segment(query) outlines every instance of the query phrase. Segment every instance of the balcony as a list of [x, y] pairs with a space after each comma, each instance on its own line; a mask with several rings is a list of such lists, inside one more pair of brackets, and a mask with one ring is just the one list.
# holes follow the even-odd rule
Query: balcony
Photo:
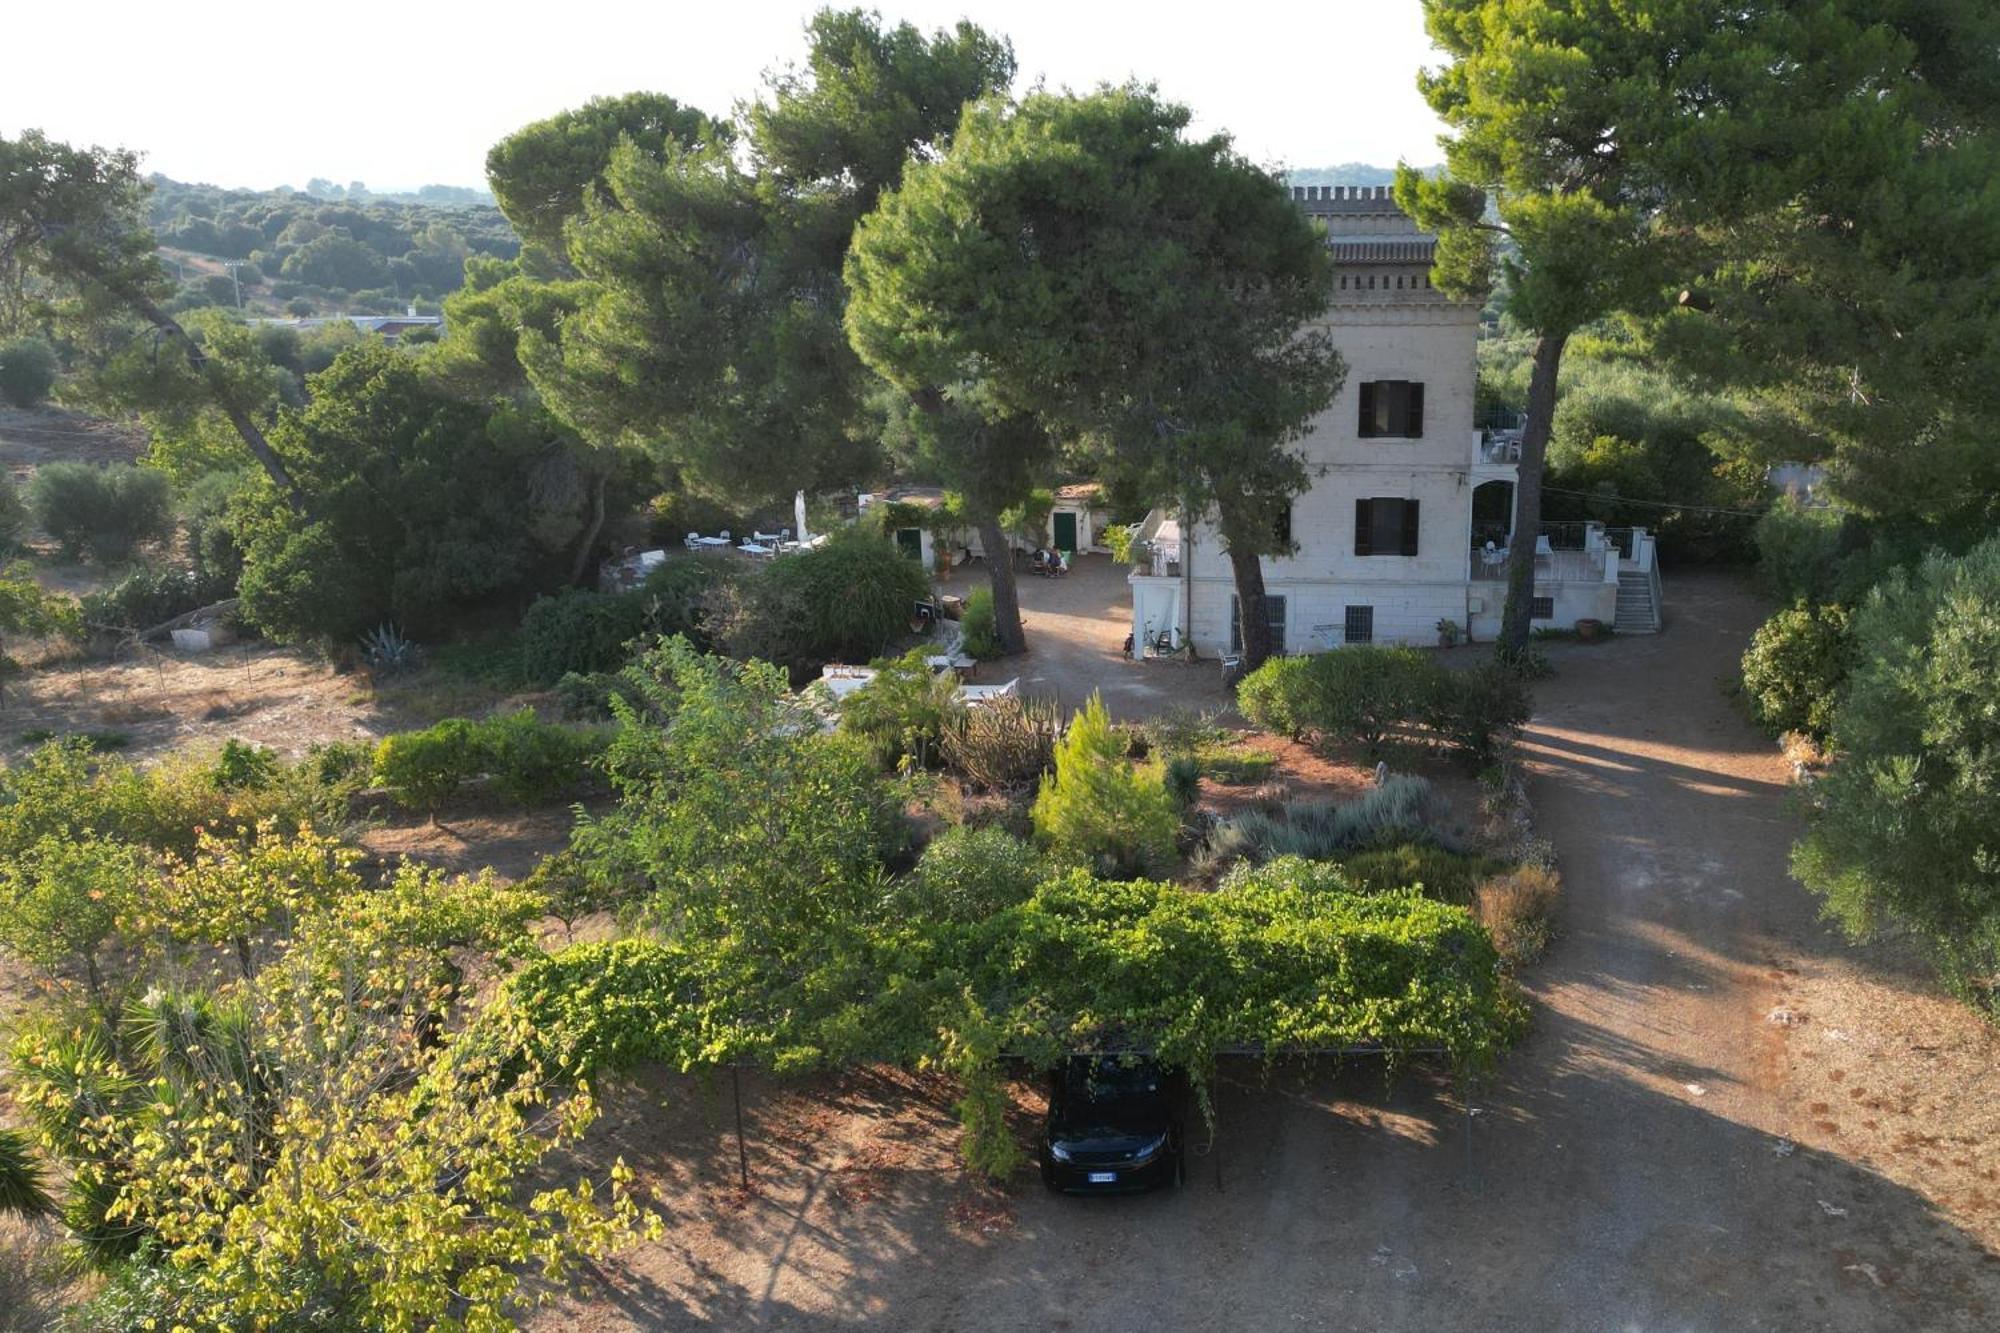
[[1479, 432], [1475, 442], [1475, 461], [1480, 464], [1491, 465], [1509, 465], [1518, 464], [1521, 451], [1521, 432], [1516, 429], [1499, 429]]

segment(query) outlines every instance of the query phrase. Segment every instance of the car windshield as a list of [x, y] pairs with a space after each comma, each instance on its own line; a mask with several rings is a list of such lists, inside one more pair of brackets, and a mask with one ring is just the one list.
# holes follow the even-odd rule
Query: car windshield
[[1124, 1101], [1151, 1097], [1161, 1090], [1161, 1070], [1152, 1061], [1114, 1055], [1072, 1057], [1065, 1069], [1064, 1090], [1068, 1097], [1084, 1102]]

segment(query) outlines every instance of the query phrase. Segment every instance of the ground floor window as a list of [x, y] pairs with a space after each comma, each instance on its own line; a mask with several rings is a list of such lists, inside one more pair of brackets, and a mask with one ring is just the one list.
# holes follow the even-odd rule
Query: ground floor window
[[1365, 644], [1373, 642], [1373, 606], [1350, 606], [1345, 607], [1344, 622], [1344, 642], [1351, 644]]
[[[1265, 594], [1266, 621], [1270, 629], [1272, 643], [1276, 651], [1283, 652], [1286, 641], [1286, 596]], [[1241, 628], [1241, 614], [1240, 599], [1232, 595], [1230, 622], [1231, 636], [1230, 647], [1231, 653], [1241, 653], [1243, 646]]]
[[1554, 601], [1553, 597], [1536, 596], [1531, 598], [1531, 620], [1551, 620], [1555, 617]]

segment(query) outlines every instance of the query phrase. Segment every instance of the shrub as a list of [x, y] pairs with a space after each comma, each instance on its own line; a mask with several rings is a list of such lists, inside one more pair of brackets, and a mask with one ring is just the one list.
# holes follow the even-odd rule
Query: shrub
[[1199, 788], [1203, 770], [1201, 762], [1192, 755], [1177, 755], [1165, 761], [1162, 771], [1162, 781], [1175, 807], [1184, 812], [1192, 808], [1199, 798]]
[[1427, 896], [1457, 905], [1471, 905], [1481, 882], [1505, 867], [1491, 858], [1454, 852], [1429, 843], [1412, 841], [1344, 855], [1339, 862], [1347, 878], [1356, 888], [1369, 892], [1389, 892], [1420, 885]]
[[1848, 520], [1843, 511], [1823, 506], [1808, 506], [1787, 498], [1772, 506], [1755, 524], [1754, 537], [1759, 559], [1758, 578], [1773, 596], [1784, 602], [1815, 601], [1829, 595], [1838, 580], [1846, 543]]
[[939, 738], [963, 710], [952, 675], [932, 672], [923, 650], [917, 648], [899, 659], [875, 661], [876, 677], [845, 699], [840, 708], [839, 730], [865, 740], [884, 767], [894, 767], [905, 756], [925, 768], [939, 755]]
[[121, 463], [102, 467], [79, 462], [54, 462], [38, 467], [30, 486], [30, 505], [39, 526], [58, 542], [66, 558], [88, 557], [104, 563], [122, 560], [140, 543], [163, 538], [173, 530], [169, 479], [163, 474]]
[[475, 724], [474, 741], [482, 768], [490, 777], [494, 789], [507, 800], [529, 807], [546, 804], [587, 785], [594, 760], [603, 752], [604, 739], [596, 733], [540, 722], [531, 709], [525, 709]]
[[274, 750], [231, 738], [226, 740], [211, 769], [212, 778], [216, 787], [223, 791], [255, 790], [267, 787], [277, 776], [282, 763]]
[[85, 625], [93, 630], [129, 633], [149, 629], [175, 617], [228, 598], [233, 590], [228, 582], [206, 577], [193, 568], [136, 569], [109, 587], [83, 595], [78, 604]]
[[1142, 725], [1141, 730], [1149, 750], [1166, 757], [1195, 754], [1224, 740], [1228, 733], [1218, 724], [1215, 714], [1175, 704]]
[[1528, 692], [1520, 677], [1490, 662], [1468, 671], [1437, 670], [1434, 677], [1431, 692], [1424, 709], [1424, 721], [1445, 744], [1461, 752], [1476, 768], [1491, 761], [1498, 738], [1516, 732], [1529, 718], [1531, 707]]
[[0, 398], [17, 408], [34, 408], [46, 401], [55, 384], [60, 367], [55, 350], [46, 340], [35, 337], [23, 337], [0, 344]]
[[398, 802], [433, 813], [466, 781], [480, 773], [483, 760], [474, 724], [464, 719], [446, 719], [426, 729], [392, 734], [379, 743], [374, 754], [374, 776], [376, 781], [393, 789]]
[[1239, 706], [1256, 725], [1294, 735], [1311, 733], [1354, 740], [1374, 750], [1392, 728], [1420, 719], [1435, 694], [1441, 669], [1432, 660], [1414, 648], [1356, 645], [1304, 657], [1272, 659], [1239, 686]]
[[1871, 593], [1852, 618], [1853, 666], [1831, 730], [1836, 761], [1816, 787], [1812, 826], [1793, 852], [1793, 871], [1853, 937], [1865, 938], [1888, 926], [1915, 931], [1934, 948], [1947, 982], [1988, 1011], [2000, 1009], [2000, 862], [1995, 862], [1993, 830], [2000, 827], [2000, 710], [1995, 707], [1995, 680], [2000, 677], [2000, 539], [1990, 539], [1961, 557], [1932, 554], [1915, 570], [1894, 572]]
[[629, 644], [645, 630], [645, 605], [641, 597], [571, 589], [557, 595], [536, 599], [523, 618], [519, 635], [522, 675], [530, 684], [550, 687], [568, 672], [582, 674], [615, 670], [630, 658]]
[[534, 959], [506, 982], [507, 995], [526, 1021], [537, 1055], [551, 1067], [575, 1079], [625, 1069], [648, 1059], [680, 1063], [696, 1055], [684, 1038], [684, 1020], [673, 1000], [681, 991], [688, 966], [671, 947], [638, 937], [580, 944]]
[[650, 636], [685, 635], [698, 649], [710, 646], [705, 630], [705, 608], [712, 590], [746, 576], [746, 567], [737, 559], [726, 556], [699, 554], [685, 557], [673, 557], [649, 574], [636, 594], [643, 612], [645, 633]]
[[[873, 659], [907, 630], [915, 604], [930, 595], [926, 573], [889, 542], [855, 529], [836, 533], [822, 546], [774, 558], [754, 582], [749, 607], [756, 620], [750, 639], [766, 651], [731, 653], [736, 656], [755, 656], [797, 669], [813, 669], [828, 661]], [[739, 643], [748, 627], [738, 627]]]
[[895, 884], [885, 905], [897, 919], [976, 923], [1027, 900], [1047, 873], [1047, 862], [1033, 846], [996, 827], [972, 828], [960, 826], [947, 830], [926, 848], [913, 871]]
[[993, 597], [990, 587], [979, 587], [968, 596], [961, 613], [961, 649], [967, 655], [980, 661], [995, 660], [1004, 655], [997, 636]]
[[637, 703], [637, 692], [623, 672], [601, 672], [587, 674], [567, 673], [557, 682], [554, 689], [561, 715], [566, 719], [574, 721], [603, 721], [614, 717], [612, 699], [623, 699], [629, 704]]
[[1503, 959], [1516, 964], [1530, 962], [1544, 950], [1554, 935], [1556, 913], [1561, 893], [1561, 880], [1554, 870], [1536, 866], [1523, 866], [1485, 881], [1476, 888], [1474, 906], [1478, 918], [1487, 929]]
[[1218, 856], [1243, 856], [1257, 862], [1294, 855], [1309, 860], [1333, 859], [1344, 853], [1434, 837], [1433, 828], [1437, 815], [1435, 797], [1427, 780], [1411, 775], [1397, 775], [1351, 802], [1292, 802], [1274, 813], [1254, 809], [1219, 827], [1211, 845]]
[[1234, 786], [1249, 785], [1268, 781], [1277, 769], [1277, 757], [1270, 752], [1245, 745], [1208, 744], [1201, 747], [1196, 754], [1202, 774], [1221, 784]]
[[1803, 602], [1775, 614], [1758, 628], [1741, 662], [1744, 690], [1756, 717], [1775, 733], [1798, 732], [1823, 743], [1833, 731], [1836, 707], [1851, 664], [1850, 615], [1846, 609], [1833, 603], [1815, 607]]
[[1111, 727], [1100, 697], [1094, 694], [1055, 748], [1055, 773], [1044, 778], [1030, 816], [1037, 835], [1060, 859], [1098, 868], [1098, 873], [1136, 875], [1171, 862], [1180, 819], [1158, 773], [1137, 771], [1124, 757], [1124, 746]]
[[977, 790], [1005, 791], [1036, 782], [1053, 766], [1055, 747], [1061, 729], [1059, 716], [1052, 702], [1005, 695], [961, 711], [940, 734], [940, 749], [945, 765]]
[[9, 478], [0, 475], [0, 554], [9, 554], [18, 547], [26, 534], [29, 518], [27, 506], [18, 489]]

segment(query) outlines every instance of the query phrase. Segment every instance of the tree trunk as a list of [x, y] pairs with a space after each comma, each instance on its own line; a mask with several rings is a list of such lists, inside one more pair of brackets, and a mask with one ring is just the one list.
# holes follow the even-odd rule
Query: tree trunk
[[[214, 398], [253, 455], [296, 513], [305, 514], [306, 508], [303, 495], [261, 430], [244, 409], [226, 394], [211, 386]], [[134, 292], [124, 294], [135, 311], [163, 335], [176, 343], [196, 373], [205, 376], [208, 355], [174, 319], [143, 294]]]
[[592, 507], [590, 521], [580, 540], [570, 571], [569, 582], [574, 586], [582, 583], [597, 538], [602, 529], [605, 515], [605, 496], [609, 473], [600, 473], [595, 480], [592, 490]]
[[1004, 654], [1013, 655], [1025, 650], [1025, 636], [1021, 621], [1011, 547], [996, 514], [980, 514], [976, 524], [984, 550], [994, 605], [995, 635]]
[[241, 977], [247, 981], [253, 976], [255, 971], [250, 942], [246, 935], [238, 935], [233, 939]]
[[1230, 544], [1228, 552], [1235, 583], [1242, 645], [1241, 658], [1242, 673], [1246, 675], [1261, 666], [1275, 652], [1266, 607], [1266, 593], [1260, 556], [1236, 544]]
[[1535, 550], [1540, 524], [1544, 462], [1556, 404], [1558, 374], [1567, 334], [1545, 334], [1535, 343], [1526, 417], [1517, 472], [1514, 527], [1510, 540], [1507, 595], [1498, 646], [1501, 656], [1516, 656], [1525, 651], [1529, 638], [1533, 594]]

